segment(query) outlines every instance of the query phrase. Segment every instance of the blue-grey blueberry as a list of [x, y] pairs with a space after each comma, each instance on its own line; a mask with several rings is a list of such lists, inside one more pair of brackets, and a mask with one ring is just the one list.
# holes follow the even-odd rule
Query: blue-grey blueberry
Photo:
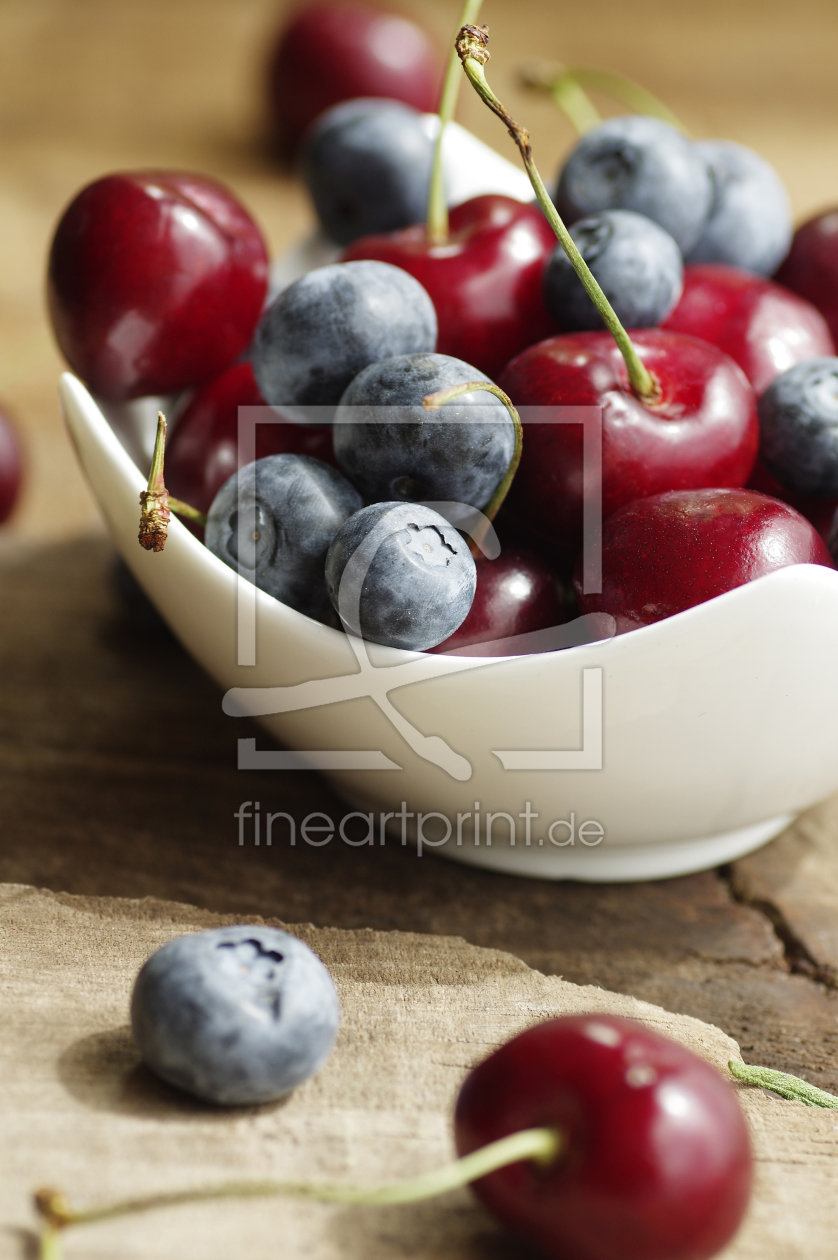
[[513, 460], [516, 429], [502, 401], [486, 391], [473, 391], [430, 412], [422, 408], [423, 397], [454, 385], [478, 381], [491, 383], [486, 375], [463, 361], [441, 354], [419, 354], [394, 357], [366, 367], [345, 390], [335, 416], [334, 447], [338, 464], [368, 500], [452, 501], [483, 509]]
[[689, 263], [718, 263], [739, 267], [766, 276], [772, 275], [785, 257], [791, 244], [793, 228], [788, 194], [776, 171], [766, 160], [749, 148], [726, 140], [710, 140], [696, 143], [696, 148], [706, 161], [713, 180], [714, 195], [709, 217], [698, 240], [686, 256]]
[[238, 470], [221, 486], [209, 510], [205, 534], [206, 545], [215, 555], [265, 592], [300, 612], [321, 620], [331, 611], [322, 571], [329, 546], [339, 527], [363, 505], [360, 494], [338, 470], [308, 455], [282, 454], [265, 457]]
[[438, 512], [418, 504], [387, 502], [367, 506], [348, 520], [335, 535], [326, 560], [326, 580], [332, 602], [348, 630], [370, 641], [408, 650], [424, 651], [439, 644], [457, 629], [470, 611], [476, 588], [476, 565], [463, 537]]
[[[577, 220], [568, 231], [623, 325], [628, 328], [654, 327], [663, 321], [677, 303], [683, 287], [683, 260], [677, 244], [670, 234], [646, 216], [624, 210], [609, 210]], [[565, 332], [601, 329], [605, 324], [576, 274], [561, 245], [557, 245], [546, 266], [543, 281], [544, 298], [549, 311]]]
[[775, 378], [759, 399], [760, 456], [766, 466], [782, 484], [801, 494], [826, 497], [838, 496], [838, 357], [821, 357], [799, 363]]
[[420, 221], [425, 217], [434, 145], [424, 128], [423, 115], [402, 102], [377, 98], [363, 98], [341, 103], [321, 114], [307, 135], [303, 150], [303, 175], [323, 229], [335, 241], [343, 246], [365, 235], [394, 230]]
[[437, 321], [433, 304], [425, 288], [408, 273], [390, 264], [370, 260], [334, 264], [309, 272], [282, 292], [260, 319], [251, 352], [255, 377], [266, 403], [280, 408], [285, 418], [304, 422], [330, 422], [340, 397], [353, 378], [367, 365], [400, 354], [432, 352], [436, 347]]
[[131, 1006], [133, 1036], [148, 1067], [165, 1081], [211, 1103], [226, 1105], [260, 1104], [285, 1095], [321, 1068], [333, 1047], [340, 1020], [339, 1000], [327, 968], [304, 942], [285, 932], [270, 927], [243, 925], [216, 929], [174, 939], [157, 950], [144, 964], [135, 983]]
[[712, 207], [713, 187], [707, 164], [693, 143], [674, 127], [660, 119], [634, 115], [605, 120], [582, 137], [560, 171], [555, 206], [568, 224], [588, 215], [611, 209], [632, 210], [653, 220], [672, 235], [684, 255], [693, 247], [700, 235]]

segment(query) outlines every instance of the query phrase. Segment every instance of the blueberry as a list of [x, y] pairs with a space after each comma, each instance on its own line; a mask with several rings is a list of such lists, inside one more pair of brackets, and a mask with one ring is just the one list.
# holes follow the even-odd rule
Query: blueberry
[[322, 114], [307, 137], [303, 153], [303, 174], [320, 222], [327, 234], [339, 244], [345, 245], [362, 236], [394, 230], [420, 221], [425, 217], [434, 145], [424, 129], [423, 115], [404, 103], [388, 100], [369, 98], [344, 102]]
[[[652, 327], [660, 323], [678, 302], [683, 286], [683, 264], [680, 250], [672, 237], [650, 218], [625, 210], [610, 210], [578, 220], [570, 229], [571, 236], [624, 326], [630, 328]], [[565, 332], [601, 329], [605, 325], [559, 244], [547, 264], [543, 280], [545, 302], [550, 312]]]
[[[286, 418], [302, 421], [331, 421], [335, 405], [350, 382], [365, 366], [391, 356], [434, 351], [438, 326], [433, 302], [419, 282], [398, 267], [376, 261], [354, 261], [315, 269], [284, 290], [261, 318], [252, 349], [253, 371], [265, 402], [281, 408]], [[315, 414], [299, 408], [318, 408]]]
[[347, 387], [335, 416], [334, 449], [340, 467], [368, 500], [454, 501], [483, 509], [512, 461], [515, 441], [514, 425], [502, 401], [488, 393], [475, 390], [431, 413], [422, 408], [422, 397], [450, 386], [489, 378], [463, 361], [439, 354], [417, 354], [394, 357], [365, 368]]
[[170, 941], [148, 958], [137, 978], [130, 1007], [133, 1034], [146, 1065], [165, 1081], [205, 1100], [225, 1106], [263, 1103], [285, 1095], [321, 1068], [333, 1047], [340, 1020], [340, 1004], [327, 968], [300, 939], [272, 927], [241, 925], [197, 933]]
[[767, 467], [782, 484], [801, 494], [826, 497], [838, 496], [838, 357], [822, 357], [799, 363], [775, 378], [760, 398], [758, 408], [760, 431], [760, 456]]
[[684, 254], [698, 241], [711, 208], [713, 191], [708, 167], [695, 145], [668, 123], [649, 117], [629, 116], [608, 119], [582, 137], [561, 170], [556, 197], [556, 206], [567, 223], [604, 210], [625, 209], [647, 216], [669, 232]]
[[331, 600], [348, 629], [366, 639], [389, 646], [419, 651], [436, 646], [456, 630], [470, 611], [476, 588], [476, 564], [462, 536], [439, 514], [423, 505], [388, 502], [370, 505], [352, 516], [335, 535], [326, 560], [326, 580]]
[[698, 143], [696, 147], [707, 163], [713, 180], [714, 197], [709, 217], [697, 242], [688, 253], [687, 262], [718, 263], [732, 265], [766, 276], [773, 274], [788, 252], [792, 236], [792, 223], [789, 201], [785, 188], [773, 167], [753, 150], [729, 141], [711, 140]]
[[327, 550], [338, 528], [363, 505], [361, 497], [339, 471], [308, 455], [280, 454], [263, 458], [240, 469], [224, 483], [210, 507], [205, 534], [206, 545], [214, 554], [260, 588], [297, 611], [321, 620], [331, 612], [323, 577], [323, 567]]

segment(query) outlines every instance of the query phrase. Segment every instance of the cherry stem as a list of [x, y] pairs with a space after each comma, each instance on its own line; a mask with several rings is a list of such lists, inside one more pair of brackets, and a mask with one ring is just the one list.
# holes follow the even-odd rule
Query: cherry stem
[[540, 206], [575, 271], [615, 341], [624, 359], [632, 390], [645, 403], [654, 402], [658, 395], [656, 384], [641, 360], [634, 346], [604, 293], [582, 257], [553, 204], [533, 160], [529, 133], [511, 117], [488, 85], [483, 68], [488, 59], [488, 28], [479, 26], [464, 26], [458, 35], [456, 48], [466, 74], [481, 99], [506, 125], [521, 154], [526, 171]]
[[547, 92], [552, 96], [555, 103], [567, 117], [578, 134], [583, 135], [601, 123], [601, 116], [575, 76], [574, 72], [554, 64], [533, 60], [520, 69], [520, 78], [524, 86]]
[[171, 511], [204, 527], [208, 517], [188, 504], [168, 494], [164, 480], [164, 460], [167, 425], [163, 412], [158, 412], [158, 422], [151, 468], [146, 490], [141, 492], [139, 498], [141, 513], [138, 538], [141, 546], [147, 550], [159, 552], [165, 548]]
[[[439, 131], [436, 139], [427, 204], [426, 227], [428, 240], [436, 244], [444, 244], [449, 238], [449, 222], [442, 159], [444, 133], [449, 122], [453, 119], [462, 79], [459, 66], [459, 58], [455, 47], [452, 51], [446, 71], [439, 107]], [[475, 21], [480, 11], [482, 0], [464, 0], [464, 6], [459, 21], [458, 29]]]
[[472, 554], [476, 557], [482, 552], [482, 546], [489, 524], [493, 521], [506, 497], [520, 463], [523, 444], [523, 429], [519, 415], [509, 396], [493, 382], [472, 382], [453, 386], [429, 395], [423, 398], [423, 409], [432, 411], [459, 397], [474, 391], [489, 392], [501, 400], [506, 408], [513, 422], [515, 437], [513, 454], [509, 465], [483, 512], [483, 520], [476, 528], [471, 547]]
[[838, 1096], [822, 1090], [795, 1076], [763, 1067], [748, 1065], [733, 1059], [728, 1062], [729, 1069], [735, 1078], [748, 1084], [765, 1088], [787, 1099], [801, 1102], [809, 1106], [834, 1109], [838, 1109]]
[[541, 1166], [550, 1166], [563, 1150], [564, 1138], [560, 1131], [552, 1128], [538, 1128], [517, 1132], [477, 1150], [437, 1170], [396, 1183], [377, 1187], [296, 1184], [265, 1181], [239, 1181], [124, 1200], [83, 1211], [74, 1211], [60, 1192], [45, 1188], [35, 1194], [35, 1207], [46, 1223], [40, 1237], [40, 1260], [60, 1260], [60, 1232], [69, 1227], [180, 1204], [228, 1198], [271, 1197], [296, 1197], [347, 1205], [391, 1206], [416, 1202], [449, 1192], [510, 1164], [531, 1160]]
[[[606, 93], [630, 108], [636, 113], [657, 118], [668, 123], [687, 135], [687, 130], [675, 114], [658, 98], [634, 80], [623, 75], [588, 67], [565, 67], [534, 61], [521, 68], [521, 80], [527, 86], [548, 92], [568, 116], [581, 135], [599, 123], [600, 118], [584, 91], [589, 89]], [[571, 91], [571, 84], [584, 96], [590, 113], [581, 115], [579, 123], [565, 104], [564, 96]]]

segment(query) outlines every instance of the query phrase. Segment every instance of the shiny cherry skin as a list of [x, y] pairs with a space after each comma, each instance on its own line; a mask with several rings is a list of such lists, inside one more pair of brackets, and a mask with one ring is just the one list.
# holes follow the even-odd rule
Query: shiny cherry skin
[[706, 342], [679, 334], [650, 329], [632, 332], [634, 346], [659, 387], [658, 402], [642, 403], [630, 389], [624, 362], [609, 332], [576, 333], [551, 338], [525, 351], [509, 364], [498, 382], [523, 412], [524, 434], [522, 459], [509, 495], [510, 506], [527, 527], [563, 546], [580, 543], [582, 533], [583, 477], [583, 423], [543, 423], [533, 419], [526, 409], [540, 407], [591, 408], [585, 421], [602, 429], [602, 517], [607, 517], [624, 503], [668, 490], [712, 486], [741, 486], [747, 481], [756, 457], [759, 437], [755, 395], [740, 369], [723, 353]]
[[796, 230], [789, 253], [776, 274], [777, 281], [815, 306], [825, 319], [837, 345], [838, 343], [838, 208], [831, 208], [807, 221]]
[[258, 321], [267, 289], [268, 260], [265, 244], [256, 223], [227, 189], [207, 177], [177, 172], [138, 171], [108, 175], [83, 189], [65, 210], [53, 239], [48, 266], [48, 303], [56, 339], [69, 364], [97, 396], [113, 400], [173, 393], [200, 383], [219, 373], [247, 348]]
[[636, 501], [621, 508], [604, 522], [602, 540], [602, 593], [583, 594], [579, 566], [573, 581], [582, 612], [607, 612], [616, 618], [618, 633], [652, 624], [788, 565], [808, 563], [834, 567], [827, 548], [814, 526], [789, 505], [755, 491], [743, 489], [708, 489], [669, 492]]
[[16, 426], [4, 406], [0, 408], [0, 523], [5, 522], [11, 515], [18, 501], [23, 481], [23, 450]]
[[437, 654], [476, 644], [509, 638], [563, 624], [568, 620], [567, 606], [557, 577], [546, 562], [531, 552], [517, 548], [504, 551], [494, 561], [482, 556], [477, 559], [477, 587], [473, 603], [465, 620], [451, 636], [430, 650]]
[[[238, 452], [238, 414], [240, 406], [267, 408], [256, 384], [250, 362], [244, 361], [234, 365], [196, 392], [174, 426], [166, 448], [165, 479], [170, 493], [206, 514], [220, 488], [240, 466]], [[258, 422], [256, 429], [255, 458], [284, 453], [309, 455], [335, 466], [331, 426], [321, 426]]]
[[795, 364], [811, 358], [835, 354], [827, 322], [811, 303], [777, 284], [746, 271], [718, 264], [697, 264], [685, 266], [683, 292], [678, 304], [662, 324], [663, 328], [700, 337], [724, 351], [742, 368], [759, 396], [776, 376]]
[[442, 80], [442, 56], [424, 31], [401, 13], [359, 3], [334, 3], [324, 0], [299, 9], [281, 31], [268, 68], [268, 84], [270, 104], [281, 143], [288, 151], [295, 147], [308, 127], [322, 111], [340, 102], [359, 97], [380, 97], [400, 100], [423, 112], [436, 112]]
[[558, 330], [546, 308], [542, 294], [542, 275], [545, 263], [555, 247], [555, 236], [537, 206], [500, 195], [486, 194], [463, 203], [451, 211], [449, 241], [440, 245], [428, 241], [424, 224], [357, 240], [344, 252], [343, 259], [375, 259], [401, 267], [415, 277], [431, 296], [439, 322], [437, 351], [467, 362], [494, 379], [513, 355]]
[[818, 498], [800, 494], [783, 485], [768, 470], [758, 456], [747, 484], [747, 489], [752, 489], [789, 504], [812, 524], [825, 541], [828, 537], [832, 521], [838, 508], [838, 498]]
[[521, 1161], [481, 1178], [472, 1186], [477, 1196], [508, 1228], [552, 1260], [708, 1260], [734, 1235], [745, 1213], [752, 1183], [752, 1160], [748, 1132], [735, 1093], [712, 1066], [682, 1046], [630, 1020], [598, 1014], [548, 1019], [513, 1038], [471, 1071], [460, 1091], [455, 1110], [455, 1142], [461, 1156], [512, 1133], [535, 1127], [558, 1128], [566, 1143], [553, 1165], [541, 1168], [533, 1161]]

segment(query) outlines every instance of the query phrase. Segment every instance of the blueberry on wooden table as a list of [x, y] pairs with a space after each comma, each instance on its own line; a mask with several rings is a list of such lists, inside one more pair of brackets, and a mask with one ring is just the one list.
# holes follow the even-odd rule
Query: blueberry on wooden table
[[[401, 269], [375, 260], [335, 264], [314, 270], [284, 290], [261, 318], [252, 349], [253, 371], [265, 402], [281, 409], [286, 418], [302, 421], [332, 421], [332, 410], [353, 378], [367, 365], [392, 356], [434, 351], [437, 337], [437, 321], [433, 303], [420, 283]], [[315, 416], [300, 408], [319, 408]]]
[[420, 504], [387, 502], [373, 504], [356, 513], [337, 531], [326, 560], [326, 581], [332, 602], [349, 631], [371, 641], [408, 650], [426, 650], [445, 640], [467, 618], [476, 590], [476, 565], [463, 537], [440, 514]]
[[571, 153], [560, 174], [556, 196], [556, 207], [568, 225], [589, 214], [612, 209], [626, 209], [648, 216], [669, 232], [685, 254], [699, 239], [712, 206], [713, 186], [707, 164], [695, 145], [672, 125], [655, 118], [634, 115], [609, 119], [585, 134]]
[[334, 447], [339, 466], [368, 500], [453, 501], [484, 509], [511, 463], [515, 446], [515, 425], [501, 400], [486, 391], [472, 391], [430, 413], [422, 408], [423, 397], [459, 384], [490, 381], [487, 376], [457, 358], [428, 353], [393, 357], [363, 369], [347, 388], [335, 414]]
[[311, 617], [321, 619], [331, 611], [323, 574], [326, 553], [338, 528], [363, 505], [361, 496], [338, 470], [307, 455], [282, 454], [270, 456], [245, 466], [226, 481], [214, 499], [208, 515], [205, 536], [206, 546], [220, 559], [274, 598]]
[[329, 973], [317, 956], [298, 938], [272, 927], [246, 925], [226, 927], [177, 938], [156, 951], [141, 969], [135, 984], [131, 1007], [132, 1031], [146, 1065], [164, 1080], [204, 1100], [225, 1106], [263, 1103], [285, 1095], [317, 1071], [331, 1052], [339, 1025], [340, 1004]]
[[[572, 238], [623, 325], [628, 328], [652, 327], [661, 323], [675, 306], [683, 289], [683, 262], [679, 248], [672, 236], [651, 219], [631, 211], [609, 210], [578, 220], [569, 230]], [[604, 322], [586, 292], [562, 246], [557, 245], [545, 269], [543, 280], [544, 299], [548, 309], [564, 332], [602, 329]]]
[[766, 276], [771, 276], [788, 252], [792, 237], [791, 209], [785, 187], [773, 167], [761, 156], [747, 147], [726, 140], [709, 140], [696, 143], [696, 148], [706, 161], [713, 180], [714, 194], [711, 210], [698, 241], [688, 253], [687, 261], [728, 264]]
[[422, 114], [401, 102], [369, 98], [342, 103], [320, 116], [306, 137], [303, 154], [303, 175], [322, 227], [334, 241], [345, 246], [359, 237], [401, 228], [422, 221], [426, 211], [434, 144], [424, 128]]

